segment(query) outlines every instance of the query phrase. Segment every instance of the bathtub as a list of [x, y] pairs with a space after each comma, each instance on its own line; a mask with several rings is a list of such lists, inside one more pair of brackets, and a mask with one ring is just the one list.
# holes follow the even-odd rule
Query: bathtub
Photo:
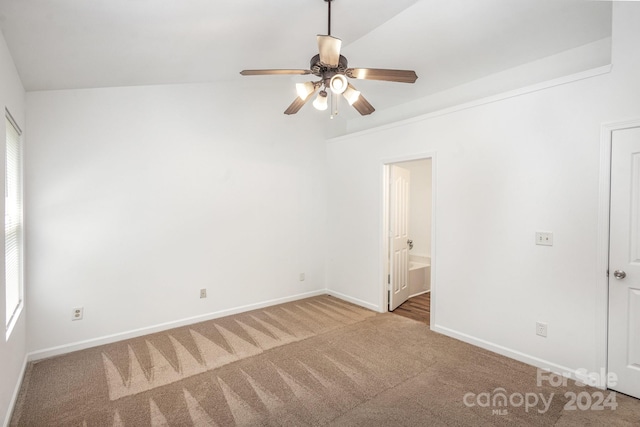
[[408, 284], [410, 297], [430, 291], [430, 280], [431, 272], [430, 257], [413, 255], [410, 255], [409, 264], [409, 271]]
[[420, 262], [414, 262], [410, 261], [409, 264], [409, 271], [417, 270], [418, 269], [430, 267], [430, 265], [426, 263]]

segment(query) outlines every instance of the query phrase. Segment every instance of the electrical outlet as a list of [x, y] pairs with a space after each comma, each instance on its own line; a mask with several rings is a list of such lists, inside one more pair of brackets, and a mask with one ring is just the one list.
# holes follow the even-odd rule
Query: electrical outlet
[[72, 319], [73, 321], [78, 320], [82, 320], [83, 318], [83, 307], [76, 307], [78, 308], [74, 308], [72, 312]]
[[539, 336], [543, 337], [547, 337], [547, 323], [541, 322], [536, 322], [536, 334]]
[[553, 233], [551, 232], [537, 232], [536, 231], [535, 236], [536, 242], [535, 240], [536, 245], [554, 246], [553, 245]]
[[207, 298], [207, 292], [206, 288], [204, 288], [200, 290], [200, 298]]
[[300, 281], [304, 281], [305, 279], [305, 273], [300, 273], [299, 275], [299, 279]]

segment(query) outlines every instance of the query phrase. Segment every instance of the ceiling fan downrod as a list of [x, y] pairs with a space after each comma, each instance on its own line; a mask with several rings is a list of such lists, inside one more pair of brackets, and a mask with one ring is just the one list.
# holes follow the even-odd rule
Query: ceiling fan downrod
[[328, 3], [328, 35], [331, 35], [331, 4], [332, 0], [323, 0]]

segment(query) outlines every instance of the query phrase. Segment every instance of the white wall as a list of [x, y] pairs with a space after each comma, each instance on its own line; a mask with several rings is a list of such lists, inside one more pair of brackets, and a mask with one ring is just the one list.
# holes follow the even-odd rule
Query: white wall
[[431, 206], [432, 178], [431, 159], [423, 159], [419, 160], [398, 163], [397, 165], [405, 169], [409, 170], [411, 179], [410, 192], [410, 203], [409, 222], [410, 238], [414, 241], [414, 246], [410, 253], [412, 255], [426, 257], [430, 257], [431, 253]]
[[[597, 370], [605, 343], [597, 333], [602, 279], [595, 274], [598, 260], [598, 227], [600, 127], [604, 123], [640, 117], [640, 51], [636, 48], [640, 35], [640, 3], [618, 2], [614, 4], [613, 41], [613, 70], [609, 73], [441, 115], [430, 116], [335, 139], [328, 144], [329, 201], [327, 287], [367, 306], [382, 308], [382, 164], [391, 160], [434, 151], [436, 176], [435, 245], [433, 249], [435, 329], [544, 367]], [[554, 231], [554, 247], [543, 247], [534, 245], [535, 230]], [[549, 334], [546, 339], [535, 335], [535, 321], [548, 321]], [[345, 236], [359, 243], [359, 252], [342, 243]]]
[[[4, 331], [0, 336], [0, 422], [4, 423], [8, 422], [8, 417], [19, 381], [22, 376], [26, 353], [26, 306], [16, 323], [8, 340], [6, 340]], [[25, 93], [2, 34], [0, 32], [0, 106], [2, 110], [2, 119], [0, 125], [0, 142], [1, 161], [4, 166], [5, 142], [6, 133], [4, 115], [4, 108], [8, 109], [23, 131], [26, 137], [26, 130], [24, 114], [24, 103]], [[5, 276], [3, 272], [0, 276], [0, 318], [6, 319], [5, 313], [6, 309], [5, 298]], [[4, 273], [4, 246], [0, 247], [0, 264]], [[4, 212], [4, 198], [0, 198], [0, 207]], [[4, 173], [0, 173], [0, 180], [4, 188]]]
[[[324, 270], [325, 180], [325, 147], [321, 126], [326, 122], [311, 110], [289, 117], [281, 113], [296, 95], [293, 84], [285, 79], [239, 78], [219, 84], [159, 86], [37, 92], [28, 93], [29, 150], [26, 154], [28, 218], [29, 349], [38, 357], [49, 354], [44, 350], [190, 318], [322, 290], [325, 286]], [[84, 306], [84, 320], [71, 322], [71, 309]], [[200, 288], [208, 289], [208, 299], [199, 299]], [[305, 272], [307, 280], [299, 282], [299, 273]]]
[[[380, 125], [393, 123], [410, 117], [414, 117], [456, 106], [464, 103], [551, 80], [583, 71], [611, 64], [611, 37], [603, 39], [508, 69], [485, 76], [476, 80], [443, 90], [409, 102], [384, 109], [375, 100], [373, 92], [369, 97], [379, 108], [374, 115], [354, 118], [348, 122], [344, 133], [351, 133]], [[357, 41], [363, 43], [371, 43], [370, 38], [364, 38]], [[340, 129], [332, 136], [337, 136]], [[474, 68], [469, 63], [470, 69]], [[354, 49], [350, 44], [349, 48]]]

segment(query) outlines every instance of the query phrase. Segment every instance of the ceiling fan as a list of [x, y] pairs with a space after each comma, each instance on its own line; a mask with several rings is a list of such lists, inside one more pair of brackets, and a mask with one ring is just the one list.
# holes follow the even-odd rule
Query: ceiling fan
[[411, 70], [380, 69], [368, 68], [348, 68], [348, 63], [346, 58], [340, 54], [342, 40], [331, 36], [331, 0], [324, 0], [328, 5], [328, 35], [317, 35], [319, 53], [310, 59], [310, 69], [270, 69], [244, 70], [239, 73], [244, 76], [261, 75], [306, 75], [311, 74], [321, 78], [317, 81], [310, 81], [296, 84], [297, 97], [284, 113], [288, 115], [297, 113], [317, 91], [318, 94], [313, 104], [316, 109], [325, 111], [328, 107], [328, 90], [337, 95], [341, 95], [362, 115], [367, 115], [373, 113], [375, 109], [348, 80], [348, 78], [409, 83], [414, 83], [417, 78], [415, 71]]

